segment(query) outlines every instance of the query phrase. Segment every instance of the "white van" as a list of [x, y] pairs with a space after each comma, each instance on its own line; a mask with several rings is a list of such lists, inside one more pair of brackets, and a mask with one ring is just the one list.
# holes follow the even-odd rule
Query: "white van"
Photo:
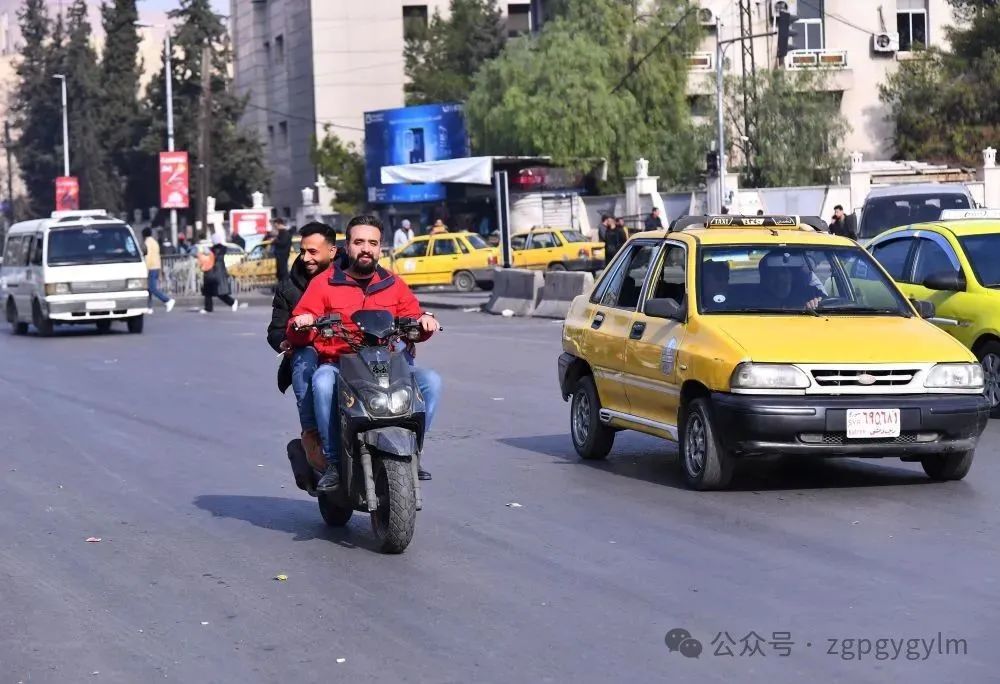
[[140, 245], [131, 227], [123, 221], [109, 217], [104, 210], [54, 212], [49, 218], [16, 223], [8, 230], [0, 276], [0, 297], [4, 303], [7, 319], [16, 334], [26, 334], [30, 322], [42, 336], [51, 335], [55, 324], [96, 323], [99, 331], [107, 332], [115, 319], [125, 319], [130, 333], [141, 333], [148, 300], [147, 283], [148, 274]]

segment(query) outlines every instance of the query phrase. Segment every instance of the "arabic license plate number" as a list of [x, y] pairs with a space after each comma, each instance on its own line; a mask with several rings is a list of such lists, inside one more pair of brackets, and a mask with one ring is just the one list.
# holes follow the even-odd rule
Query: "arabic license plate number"
[[847, 439], [854, 439], [893, 438], [900, 436], [900, 409], [847, 409]]
[[86, 310], [91, 311], [97, 310], [100, 311], [107, 311], [115, 309], [115, 301], [90, 301], [86, 303]]

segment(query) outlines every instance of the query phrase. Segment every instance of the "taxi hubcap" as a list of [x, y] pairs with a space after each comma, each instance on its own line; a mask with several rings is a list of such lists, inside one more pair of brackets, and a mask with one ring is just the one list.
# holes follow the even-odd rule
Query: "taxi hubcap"
[[590, 422], [590, 414], [591, 408], [589, 398], [584, 391], [580, 391], [574, 397], [574, 405], [572, 413], [572, 425], [573, 435], [576, 443], [581, 445], [585, 443], [589, 434]]
[[700, 474], [704, 466], [707, 447], [706, 432], [702, 418], [695, 413], [688, 420], [685, 438], [685, 460], [688, 471], [692, 475]]
[[990, 402], [992, 407], [996, 407], [1000, 402], [1000, 356], [993, 354], [987, 354], [983, 357], [982, 364], [985, 375], [986, 395]]

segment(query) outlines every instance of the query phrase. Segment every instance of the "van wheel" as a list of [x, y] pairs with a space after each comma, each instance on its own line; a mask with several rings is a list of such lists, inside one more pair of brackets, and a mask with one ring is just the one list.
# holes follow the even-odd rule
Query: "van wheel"
[[106, 334], [110, 333], [112, 326], [112, 320], [100, 320], [96, 322], [96, 327], [99, 334]]
[[470, 273], [466, 271], [459, 271], [453, 275], [452, 281], [455, 288], [461, 292], [470, 292], [475, 289], [476, 283], [474, 276]]
[[937, 454], [923, 457], [920, 461], [925, 472], [931, 479], [940, 481], [961, 480], [969, 473], [974, 457], [974, 449], [953, 454]]
[[589, 375], [580, 378], [577, 382], [572, 396], [570, 412], [571, 434], [574, 446], [579, 456], [586, 460], [597, 460], [605, 458], [613, 446], [615, 431], [600, 422], [600, 402], [593, 378]]
[[992, 417], [1000, 417], [1000, 342], [990, 341], [976, 348], [976, 356], [983, 367], [985, 378], [985, 393], [990, 402]]
[[132, 334], [140, 334], [143, 332], [144, 322], [144, 317], [141, 315], [133, 317], [127, 319], [127, 324], [128, 332]]
[[43, 315], [41, 309], [39, 302], [35, 300], [32, 306], [32, 321], [40, 337], [48, 337], [52, 335], [54, 327], [52, 320]]
[[680, 440], [680, 459], [686, 482], [691, 489], [702, 490], [726, 489], [731, 482], [735, 460], [724, 448], [718, 438], [715, 428], [709, 403], [706, 398], [696, 398], [687, 406], [682, 422]]
[[7, 321], [12, 325], [12, 332], [16, 335], [25, 335], [28, 331], [28, 324], [24, 322], [19, 321], [16, 306], [12, 298], [8, 300], [6, 308], [6, 315]]

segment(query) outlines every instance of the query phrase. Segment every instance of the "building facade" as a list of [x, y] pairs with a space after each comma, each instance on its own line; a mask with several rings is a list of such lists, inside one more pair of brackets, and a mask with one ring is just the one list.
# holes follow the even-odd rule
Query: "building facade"
[[[449, 0], [366, 0], [362, 3], [325, 0], [231, 0], [231, 26], [235, 56], [234, 73], [236, 89], [250, 98], [243, 122], [258, 132], [266, 148], [272, 181], [269, 199], [277, 215], [292, 217], [302, 204], [302, 190], [316, 183], [316, 171], [309, 157], [313, 139], [322, 137], [328, 125], [331, 132], [363, 149], [364, 112], [404, 106], [404, 36], [426, 25], [435, 12], [448, 13]], [[508, 30], [514, 33], [531, 30], [531, 4], [526, 1], [500, 4], [507, 14]]]

